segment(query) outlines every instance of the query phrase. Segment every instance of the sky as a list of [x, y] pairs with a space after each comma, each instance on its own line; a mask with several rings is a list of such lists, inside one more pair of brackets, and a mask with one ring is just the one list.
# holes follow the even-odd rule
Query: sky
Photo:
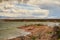
[[[59, 20], [60, 16], [60, 0], [32, 0], [34, 1], [30, 0], [28, 0], [25, 2], [24, 0], [22, 1], [18, 4], [19, 3], [15, 2], [10, 5], [8, 4], [10, 3], [5, 2], [7, 3], [0, 4], [0, 6], [2, 5], [2, 7], [1, 6], [0, 8], [0, 18], [13, 18], [26, 19], [24, 18], [30, 19], [28, 18], [33, 19], [42, 19], [40, 18], [47, 19], [56, 18], [57, 19], [58, 18]], [[4, 9], [4, 7], [5, 7], [5, 8]], [[8, 9], [5, 9], [6, 8]], [[2, 10], [3, 10], [3, 11], [2, 12]]]

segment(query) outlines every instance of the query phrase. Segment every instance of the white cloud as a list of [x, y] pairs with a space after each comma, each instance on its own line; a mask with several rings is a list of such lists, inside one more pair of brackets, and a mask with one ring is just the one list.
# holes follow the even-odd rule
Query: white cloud
[[47, 4], [51, 4], [60, 5], [60, 0], [32, 0], [34, 1], [30, 0], [26, 3], [32, 5], [36, 5]]
[[[51, 8], [52, 10], [54, 5], [56, 6], [60, 6], [60, 0], [30, 0], [25, 3], [29, 5], [27, 6], [26, 7], [23, 3], [22, 6], [20, 4], [18, 8], [18, 5], [16, 8], [15, 4], [11, 5], [11, 7], [13, 7], [11, 10], [15, 13], [9, 13], [10, 11], [7, 12], [6, 10], [5, 10], [7, 13], [0, 13], [0, 17], [1, 16], [13, 17], [17, 17], [26, 18], [24, 17], [31, 18], [46, 18], [44, 17], [51, 18], [56, 18], [53, 16], [50, 17], [48, 16]], [[40, 6], [44, 7], [43, 9], [40, 9], [39, 6]], [[32, 15], [35, 14], [33, 13], [38, 14], [38, 16], [36, 15]], [[47, 10], [44, 9], [45, 7], [46, 5], [46, 8]], [[9, 6], [10, 8], [10, 5], [8, 5]], [[39, 15], [42, 14], [44, 15]]]
[[0, 16], [12, 17], [17, 17], [21, 15], [21, 14], [12, 13], [14, 14], [8, 13], [0, 13]]
[[[11, 17], [18, 17], [21, 16], [19, 17], [24, 16], [29, 17], [33, 16], [32, 14], [34, 13], [39, 14], [43, 14], [42, 18], [43, 17], [47, 17], [49, 13], [49, 11], [47, 10], [29, 10], [21, 9], [23, 10], [19, 10], [19, 12], [16, 12], [16, 11], [13, 13], [5, 12], [7, 13], [3, 12], [5, 13], [0, 13], [0, 16], [4, 16]], [[37, 17], [41, 17], [41, 15], [39, 16], [33, 15]]]
[[58, 17], [56, 16], [49, 16], [45, 18], [52, 19], [58, 19]]
[[[43, 14], [45, 17], [48, 16], [49, 12], [48, 10], [41, 10], [43, 9], [35, 10], [27, 10], [23, 9], [18, 12], [23, 13], [27, 16], [31, 16], [29, 15], [34, 16], [32, 14], [34, 13], [39, 14]], [[36, 16], [36, 15], [35, 14], [35, 16]]]
[[[48, 16], [49, 12], [48, 10], [40, 9], [39, 7], [31, 6], [30, 4], [30, 7], [32, 9], [26, 8], [24, 8], [29, 6], [29, 5], [27, 6], [23, 6], [25, 5], [21, 6], [21, 4], [19, 7], [15, 7], [15, 4], [14, 7], [13, 5], [11, 9], [4, 9], [3, 11], [5, 12], [1, 13], [0, 12], [0, 16], [4, 16], [11, 17], [27, 17], [27, 18], [32, 16], [33, 17], [39, 17], [43, 18]], [[43, 16], [40, 15], [40, 16], [33, 15], [35, 16], [31, 15], [34, 13], [39, 14], [43, 14]], [[10, 13], [10, 11], [13, 11], [13, 13]], [[10, 6], [6, 6], [9, 7], [10, 8]]]
[[49, 18], [56, 18], [56, 16], [49, 16], [51, 17], [46, 17]]
[[[32, 1], [32, 0], [28, 1], [27, 4], [41, 7], [41, 8], [49, 10], [50, 14], [51, 14], [50, 17], [48, 15], [47, 18], [57, 18], [58, 17], [58, 13], [60, 13], [60, 12], [58, 12], [59, 10], [58, 8], [60, 8], [60, 0], [34, 0]], [[51, 16], [51, 15], [57, 14], [56, 16]], [[58, 10], [58, 11], [55, 10]], [[57, 12], [55, 13], [55, 12]], [[56, 17], [57, 16], [57, 17]]]

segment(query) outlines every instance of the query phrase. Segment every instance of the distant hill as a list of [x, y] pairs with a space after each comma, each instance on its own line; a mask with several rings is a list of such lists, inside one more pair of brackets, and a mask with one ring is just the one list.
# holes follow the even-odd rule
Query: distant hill
[[7, 21], [11, 21], [9, 22], [14, 21], [32, 21], [37, 22], [35, 21], [47, 22], [60, 22], [60, 19], [0, 19], [0, 20]]

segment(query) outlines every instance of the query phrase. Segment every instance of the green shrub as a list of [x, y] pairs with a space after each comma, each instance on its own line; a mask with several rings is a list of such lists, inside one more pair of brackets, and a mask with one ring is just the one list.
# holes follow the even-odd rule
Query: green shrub
[[36, 40], [37, 37], [35, 36], [31, 36], [31, 38], [32, 40]]

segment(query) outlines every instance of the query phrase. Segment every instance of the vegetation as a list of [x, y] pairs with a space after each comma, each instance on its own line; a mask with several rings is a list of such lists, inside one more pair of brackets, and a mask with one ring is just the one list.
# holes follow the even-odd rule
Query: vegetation
[[54, 28], [55, 34], [56, 35], [58, 40], [60, 40], [60, 27], [59, 26], [55, 26]]
[[37, 26], [43, 26], [45, 24], [34, 24]]
[[48, 34], [51, 34], [53, 32], [48, 32]]
[[31, 38], [32, 40], [36, 40], [37, 37], [35, 36], [31, 36]]

